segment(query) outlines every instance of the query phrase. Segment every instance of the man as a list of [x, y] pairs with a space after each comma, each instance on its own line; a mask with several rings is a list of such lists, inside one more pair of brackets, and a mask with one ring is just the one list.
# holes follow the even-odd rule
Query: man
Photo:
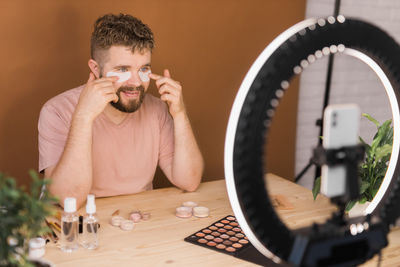
[[[158, 164], [170, 181], [182, 190], [195, 191], [200, 182], [204, 164], [187, 116], [182, 96], [182, 87], [179, 82], [172, 79], [169, 71], [165, 69], [163, 75], [150, 73], [151, 53], [154, 46], [153, 32], [137, 18], [123, 14], [115, 15], [109, 14], [96, 19], [91, 39], [91, 58], [88, 62], [90, 73], [86, 84], [74, 89], [69, 90], [49, 100], [42, 108], [38, 124], [39, 134], [39, 170], [52, 179], [52, 183], [49, 188], [50, 192], [60, 198], [60, 204], [67, 197], [75, 197], [79, 207], [85, 202], [87, 194], [92, 193], [99, 197], [135, 193], [151, 189], [155, 171]], [[161, 96], [160, 99], [146, 93], [150, 83], [149, 78], [154, 80]]]

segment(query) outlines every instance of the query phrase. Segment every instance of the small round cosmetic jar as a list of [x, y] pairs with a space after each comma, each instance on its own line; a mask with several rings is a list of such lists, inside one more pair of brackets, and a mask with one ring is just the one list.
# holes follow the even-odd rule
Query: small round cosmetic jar
[[142, 218], [141, 213], [137, 211], [138, 212], [134, 212], [130, 213], [129, 218], [129, 219], [135, 223], [139, 222]]
[[111, 224], [114, 226], [118, 227], [122, 224], [120, 223], [125, 219], [121, 216], [112, 216], [111, 220]]
[[148, 212], [143, 212], [145, 213], [141, 213], [142, 220], [146, 221], [150, 219], [151, 218], [151, 214]]
[[134, 227], [134, 222], [130, 220], [123, 220], [120, 225], [120, 228], [125, 231], [129, 231], [133, 229]]
[[207, 207], [197, 206], [199, 207], [194, 207], [193, 210], [193, 214], [195, 217], [199, 217], [201, 218], [210, 216], [209, 215], [209, 209]]
[[33, 260], [36, 259], [38, 259], [44, 256], [45, 252], [45, 246], [46, 242], [45, 239], [41, 238], [33, 238], [29, 240], [29, 258]]
[[176, 216], [180, 218], [190, 218], [192, 215], [192, 208], [188, 207], [180, 206], [182, 207], [177, 207], [176, 210]]
[[188, 202], [184, 202], [182, 205], [182, 206], [187, 207], [193, 208], [199, 205], [195, 202], [191, 201], [186, 201]]

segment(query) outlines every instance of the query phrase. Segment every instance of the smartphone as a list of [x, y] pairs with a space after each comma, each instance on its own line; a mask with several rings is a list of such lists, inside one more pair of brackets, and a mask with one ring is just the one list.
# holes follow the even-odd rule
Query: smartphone
[[[354, 146], [359, 143], [358, 139], [360, 119], [361, 116], [359, 107], [355, 104], [339, 104], [337, 105], [330, 105], [324, 110], [323, 131], [323, 147], [326, 149], [335, 149], [347, 146]], [[344, 165], [331, 166], [323, 165], [321, 172], [322, 175], [321, 180], [321, 193], [331, 198], [345, 195], [347, 190], [346, 186], [347, 182], [346, 177], [346, 166]]]

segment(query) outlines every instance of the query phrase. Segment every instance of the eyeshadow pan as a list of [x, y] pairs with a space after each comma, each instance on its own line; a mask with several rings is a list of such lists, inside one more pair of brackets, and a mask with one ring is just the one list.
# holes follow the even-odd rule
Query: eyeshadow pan
[[[237, 242], [239, 239], [235, 237], [230, 237], [229, 240], [235, 242]], [[207, 239], [207, 235], [205, 238]]]
[[235, 235], [235, 232], [231, 231], [230, 231], [225, 232], [229, 235]]
[[226, 251], [231, 252], [235, 252], [236, 250], [236, 249], [232, 247], [228, 247], [227, 246]]
[[205, 239], [202, 238], [198, 240], [198, 242], [203, 244], [209, 242]]
[[217, 237], [221, 235], [221, 234], [217, 232], [213, 232], [210, 234]]
[[222, 228], [221, 228], [217, 230], [219, 231], [217, 232], [223, 233], [227, 232], [227, 230]]
[[205, 234], [200, 232], [195, 234], [197, 235], [195, 236], [200, 237], [204, 237], [205, 235]]
[[228, 224], [230, 222], [227, 220], [221, 220], [221, 223]]
[[230, 245], [233, 243], [231, 241], [227, 240], [226, 240], [222, 243], [226, 245]]
[[224, 228], [225, 229], [229, 230], [233, 228], [233, 227], [229, 225], [225, 225]]
[[237, 227], [236, 227], [232, 229], [233, 231], [237, 232], [241, 232], [241, 229]]
[[235, 236], [239, 238], [243, 238], [244, 236], [245, 235], [241, 233], [237, 233]]
[[216, 247], [216, 248], [221, 249], [225, 249], [226, 247], [226, 246], [222, 244], [218, 244]]
[[236, 222], [230, 222], [229, 224], [232, 226], [238, 226], [238, 223]]
[[207, 234], [210, 234], [212, 231], [208, 229], [205, 229], [201, 231], [205, 233]]
[[205, 239], [210, 240], [211, 240], [215, 238], [211, 235], [207, 235], [206, 234]]
[[238, 243], [234, 243], [232, 246], [235, 248], [241, 248], [242, 246], [242, 245]]
[[240, 239], [239, 242], [239, 243], [243, 244], [247, 244], [250, 242], [244, 239]]
[[206, 244], [209, 246], [213, 246], [211, 247], [216, 246], [216, 243], [212, 241], [210, 241]]
[[209, 229], [214, 231], [218, 229], [218, 227], [214, 226], [210, 226]]
[[226, 234], [222, 234], [220, 237], [224, 239], [228, 239], [229, 237], [230, 236]]
[[213, 241], [219, 243], [220, 243], [224, 240], [218, 237], [216, 239], [215, 237]]
[[236, 220], [235, 217], [231, 216], [229, 216], [225, 219], [232, 221]]
[[215, 226], [219, 227], [223, 227], [225, 225], [221, 223], [216, 223]]

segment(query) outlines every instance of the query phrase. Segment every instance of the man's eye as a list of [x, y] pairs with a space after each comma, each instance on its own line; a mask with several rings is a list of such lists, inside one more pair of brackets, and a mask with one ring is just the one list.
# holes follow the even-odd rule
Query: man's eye
[[120, 70], [118, 71], [124, 72], [128, 71], [128, 68], [124, 67], [122, 67], [118, 69]]
[[150, 71], [150, 67], [142, 67], [140, 70], [140, 71], [145, 73], [149, 71]]

